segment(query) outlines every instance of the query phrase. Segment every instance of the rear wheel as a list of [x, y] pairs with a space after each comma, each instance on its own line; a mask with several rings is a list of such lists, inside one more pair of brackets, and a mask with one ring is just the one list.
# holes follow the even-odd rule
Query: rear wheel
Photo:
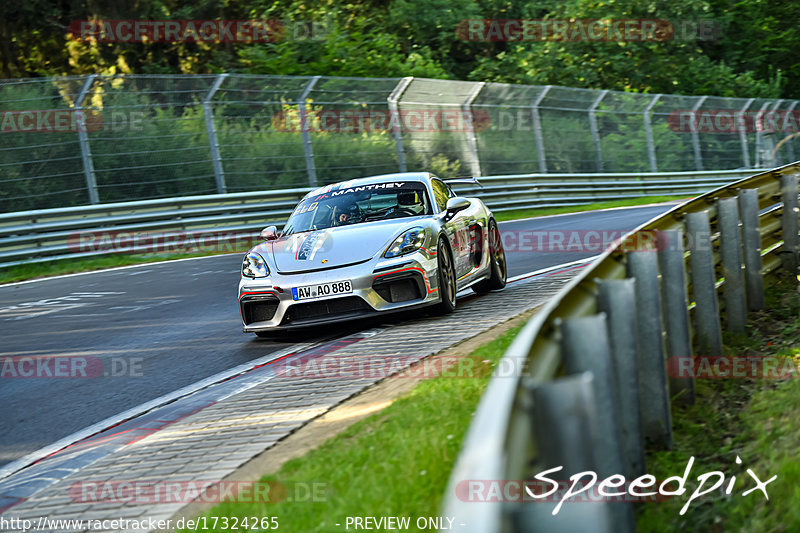
[[438, 285], [441, 298], [441, 302], [435, 307], [435, 311], [439, 314], [448, 314], [454, 312], [456, 305], [456, 278], [454, 265], [450, 251], [444, 239], [440, 238], [437, 248], [438, 276]]
[[479, 294], [485, 294], [492, 290], [497, 290], [505, 287], [507, 279], [507, 272], [506, 259], [499, 230], [495, 221], [492, 219], [489, 223], [489, 228], [488, 235], [489, 239], [490, 269], [490, 277], [477, 283], [472, 287], [474, 291]]

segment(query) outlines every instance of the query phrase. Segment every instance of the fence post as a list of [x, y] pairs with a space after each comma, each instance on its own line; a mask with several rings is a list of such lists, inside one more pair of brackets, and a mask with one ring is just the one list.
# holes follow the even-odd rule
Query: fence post
[[762, 142], [763, 136], [760, 130], [760, 126], [763, 122], [764, 113], [770, 102], [765, 102], [761, 107], [757, 113], [755, 123], [756, 129], [755, 136], [756, 134], [755, 147], [755, 164], [756, 168], [761, 168], [762, 164]]
[[[781, 130], [781, 126], [777, 124], [775, 117], [775, 113], [778, 109], [780, 105], [784, 102], [784, 99], [777, 99], [774, 106], [770, 110], [768, 114], [772, 119], [769, 123], [774, 124], [776, 130], [779, 131]], [[771, 168], [778, 165], [776, 165], [777, 152], [776, 153], [774, 150], [770, 151], [770, 157], [766, 165], [766, 166]], [[760, 128], [760, 130], [764, 130], [768, 127], [772, 127], [770, 125]], [[759, 128], [757, 126], [757, 131], [759, 131]], [[762, 164], [764, 163], [762, 160]]]
[[539, 106], [552, 87], [551, 85], [547, 85], [537, 97], [533, 103], [531, 109], [532, 121], [536, 145], [540, 173], [547, 173], [547, 168], [545, 148], [543, 140], [541, 122], [539, 112]]
[[[750, 168], [750, 164], [749, 149], [747, 141], [747, 134], [744, 128], [738, 128], [742, 152], [742, 160], [743, 168]], [[749, 98], [746, 102], [740, 111], [743, 117], [749, 107], [755, 100], [755, 98]]]
[[[787, 163], [795, 162], [794, 154], [793, 143], [791, 139], [786, 144], [788, 154], [788, 158]], [[786, 115], [792, 114], [795, 108], [799, 102], [797, 100], [793, 100], [791, 105], [786, 111]]]
[[602, 154], [600, 145], [599, 134], [596, 117], [596, 108], [598, 107], [602, 100], [609, 91], [604, 89], [589, 108], [589, 119], [592, 138], [595, 150], [596, 166], [597, 172], [603, 172], [603, 165]]
[[650, 113], [655, 104], [658, 102], [662, 95], [660, 94], [656, 94], [647, 106], [643, 113], [643, 115], [647, 145], [648, 156], [651, 172], [657, 172], [657, 162], [654, 143]]
[[701, 96], [695, 105], [692, 109], [692, 129], [691, 127], [692, 142], [696, 166], [696, 170], [703, 170], [702, 154], [699, 141], [699, 134], [696, 127], [697, 123], [696, 113], [708, 97], [706, 96]]
[[[619, 414], [617, 410], [619, 389], [612, 367], [605, 313], [596, 315], [566, 320], [561, 324], [562, 350], [565, 370], [567, 374], [576, 374], [584, 372], [591, 372], [594, 378], [597, 432], [596, 436], [597, 470], [598, 478], [605, 478], [625, 472], [620, 445]], [[629, 503], [617, 503], [609, 509], [613, 524], [621, 531], [631, 531], [635, 529], [632, 509]]]
[[[525, 386], [531, 397], [532, 408], [530, 414], [532, 428], [546, 429], [546, 434], [535, 434], [537, 453], [536, 467], [540, 470], [563, 467], [558, 473], [561, 479], [586, 471], [597, 471], [598, 451], [594, 444], [598, 429], [597, 417], [598, 413], [595, 398], [594, 380], [591, 371], [564, 377], [551, 382]], [[538, 502], [526, 494], [522, 494], [521, 499], [532, 503], [510, 507], [511, 531], [520, 533], [535, 530], [563, 533], [575, 531], [596, 531], [600, 533], [608, 533], [619, 529], [612, 519], [612, 508], [617, 502], [586, 502], [575, 499], [567, 500], [556, 516], [552, 515], [556, 502]], [[537, 490], [535, 494], [544, 492]], [[532, 484], [532, 488], [539, 488]]]
[[671, 414], [665, 369], [664, 349], [657, 258], [656, 254], [651, 251], [628, 252], [627, 257], [628, 276], [635, 279], [635, 293], [637, 318], [636, 329], [637, 364], [639, 371], [639, 381], [640, 407], [642, 415], [642, 429], [645, 439], [660, 448], [669, 449], [672, 445]]
[[782, 219], [782, 232], [783, 246], [781, 254], [783, 265], [789, 272], [793, 283], [796, 283], [796, 279], [798, 263], [798, 179], [797, 174], [781, 175]]
[[306, 100], [308, 95], [322, 76], [314, 76], [307, 84], [297, 101], [302, 135], [304, 152], [309, 184], [310, 187], [317, 187], [317, 178], [313, 151], [307, 119]]
[[84, 107], [83, 103], [97, 76], [96, 74], [91, 74], [86, 79], [76, 99], [75, 104], [77, 127], [86, 184], [90, 204], [99, 204], [99, 197], [97, 183], [86, 125], [85, 117], [83, 111]]
[[598, 280], [598, 310], [606, 314], [612, 366], [616, 379], [617, 399], [617, 408], [619, 415], [621, 443], [625, 466], [624, 474], [631, 480], [645, 473], [645, 461], [640, 419], [638, 368], [636, 362], [636, 345], [635, 341], [636, 321], [634, 287], [634, 280], [629, 279], [621, 280]]
[[467, 120], [465, 122], [467, 126], [466, 137], [469, 153], [469, 157], [470, 171], [472, 176], [481, 176], [480, 160], [478, 150], [474, 127], [474, 122], [471, 109], [471, 105], [485, 85], [485, 82], [478, 82], [475, 86], [462, 105], [462, 111]]
[[761, 253], [761, 240], [758, 211], [758, 189], [744, 189], [739, 192], [738, 201], [742, 224], [743, 253], [744, 257], [746, 294], [748, 309], [754, 312], [765, 308], [763, 279], [761, 271], [762, 266]]
[[399, 82], [387, 99], [393, 136], [395, 141], [399, 172], [407, 172], [407, 165], [404, 152], [402, 136], [403, 122], [399, 114], [398, 106], [398, 102], [403, 93], [413, 80], [413, 77], [404, 77]]
[[[692, 357], [690, 330], [683, 244], [683, 231], [679, 229], [662, 231], [661, 248], [657, 251], [662, 279], [661, 291], [663, 306], [663, 313], [666, 332], [666, 353], [668, 360], [673, 362]], [[681, 377], [671, 375], [668, 380], [671, 394], [676, 401], [687, 405], [694, 404], [694, 383], [693, 376]], [[667, 368], [673, 370], [682, 366], [667, 363]]]
[[689, 236], [690, 267], [695, 308], [694, 315], [698, 340], [698, 347], [701, 353], [716, 356], [722, 356], [722, 340], [715, 272], [710, 238], [711, 234], [709, 219], [707, 211], [688, 213], [686, 217], [686, 230]]
[[743, 333], [747, 322], [746, 307], [746, 298], [742, 268], [741, 245], [738, 208], [736, 198], [722, 198], [717, 201], [717, 208], [720, 232], [721, 252], [721, 261], [724, 279], [725, 312], [727, 319], [727, 329], [734, 332]]
[[219, 147], [213, 113], [212, 101], [215, 94], [228, 75], [227, 73], [217, 75], [203, 102], [204, 114], [211, 153], [217, 189], [218, 194], [225, 194], [227, 191]]

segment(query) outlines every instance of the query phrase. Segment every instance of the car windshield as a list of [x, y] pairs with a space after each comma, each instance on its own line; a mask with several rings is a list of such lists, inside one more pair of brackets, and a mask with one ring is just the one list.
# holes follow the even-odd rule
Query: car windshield
[[424, 184], [420, 182], [388, 182], [346, 188], [335, 184], [328, 190], [302, 200], [291, 215], [283, 231], [283, 235], [305, 232], [380, 220], [426, 215], [432, 212]]

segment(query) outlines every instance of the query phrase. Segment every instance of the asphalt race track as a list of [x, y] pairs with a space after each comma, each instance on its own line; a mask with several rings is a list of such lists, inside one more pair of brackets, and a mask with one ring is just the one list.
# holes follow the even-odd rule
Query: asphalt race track
[[[86, 379], [13, 376], [5, 369], [0, 387], [0, 466], [111, 416], [235, 366], [302, 342], [320, 340], [352, 333], [371, 326], [404, 320], [402, 315], [377, 322], [357, 322], [306, 331], [268, 340], [242, 334], [236, 299], [241, 256], [237, 254], [149, 265], [34, 282], [0, 286], [0, 321], [3, 333], [0, 354], [3, 358], [29, 356], [80, 356], [65, 363], [81, 362]], [[513, 235], [511, 243], [518, 241], [521, 235], [544, 230], [598, 231], [629, 230], [667, 210], [672, 204], [580, 213], [502, 223], [500, 229]], [[524, 247], [508, 251], [509, 277], [588, 257], [598, 252], [532, 252]]]

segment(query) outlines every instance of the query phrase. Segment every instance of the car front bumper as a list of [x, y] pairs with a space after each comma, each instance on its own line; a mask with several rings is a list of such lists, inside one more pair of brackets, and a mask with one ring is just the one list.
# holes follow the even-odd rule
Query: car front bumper
[[[275, 272], [264, 278], [253, 278], [241, 277], [239, 285], [239, 306], [244, 332], [255, 332], [313, 326], [319, 324], [353, 319], [433, 304], [440, 300], [438, 285], [436, 256], [424, 249], [407, 255], [390, 259], [379, 257], [360, 264], [311, 272], [286, 274]], [[297, 301], [293, 299], [292, 288], [345, 281], [352, 283], [352, 292]]]

